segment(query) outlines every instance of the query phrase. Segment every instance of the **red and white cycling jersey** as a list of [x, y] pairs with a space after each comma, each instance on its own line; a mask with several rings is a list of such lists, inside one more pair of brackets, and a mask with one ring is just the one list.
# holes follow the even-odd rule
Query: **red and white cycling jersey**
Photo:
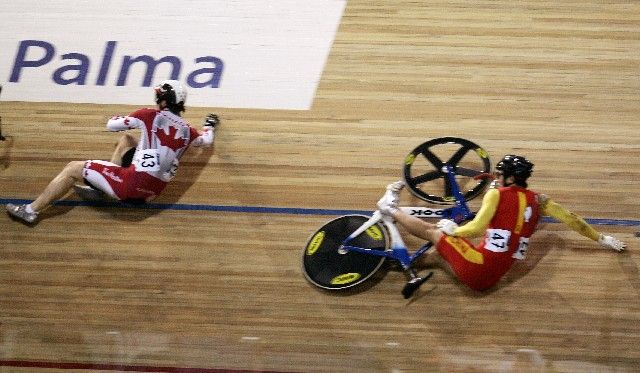
[[149, 109], [140, 109], [127, 116], [117, 116], [110, 119], [107, 124], [107, 128], [112, 131], [120, 131], [132, 129], [141, 129], [141, 135], [130, 166], [123, 167], [104, 161], [88, 161], [85, 166], [84, 177], [93, 186], [120, 200], [135, 199], [149, 200], [155, 198], [176, 174], [179, 164], [179, 160], [190, 145], [198, 146], [209, 145], [213, 142], [213, 132], [208, 129], [201, 135], [181, 117], [167, 110]]
[[137, 128], [141, 129], [141, 136], [133, 160], [133, 164], [137, 172], [144, 172], [167, 183], [174, 177], [178, 167], [179, 160], [192, 142], [201, 135], [181, 117], [167, 110], [147, 109], [139, 109], [128, 116], [111, 118], [108, 122], [106, 127], [112, 131], [119, 131]]

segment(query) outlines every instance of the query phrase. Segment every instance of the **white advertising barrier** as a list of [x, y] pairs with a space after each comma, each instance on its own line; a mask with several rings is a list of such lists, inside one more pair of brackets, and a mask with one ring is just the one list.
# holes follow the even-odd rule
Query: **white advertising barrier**
[[152, 97], [151, 86], [164, 79], [177, 79], [185, 84], [189, 92], [187, 106], [302, 110], [310, 108], [347, 0], [193, 0], [185, 1], [149, 0], [72, 1], [52, 0], [6, 0], [0, 10], [0, 84], [4, 85], [4, 100], [27, 101], [149, 105]]

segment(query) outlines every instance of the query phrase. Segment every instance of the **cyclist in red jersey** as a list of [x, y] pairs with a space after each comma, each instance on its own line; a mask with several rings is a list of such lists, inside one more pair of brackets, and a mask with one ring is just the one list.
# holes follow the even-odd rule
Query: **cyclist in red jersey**
[[[444, 219], [435, 224], [429, 223], [419, 218], [409, 215], [398, 208], [399, 192], [405, 186], [402, 181], [390, 184], [385, 194], [378, 203], [379, 210], [384, 214], [390, 215], [411, 234], [434, 243], [438, 253], [449, 265], [459, 280], [472, 289], [480, 291], [493, 287], [511, 267], [515, 261], [524, 259], [529, 245], [529, 238], [535, 232], [540, 216], [549, 216], [563, 222], [582, 235], [598, 242], [602, 247], [620, 252], [624, 250], [626, 245], [614, 237], [602, 234], [597, 231], [582, 218], [568, 211], [544, 195], [527, 189], [527, 181], [533, 170], [533, 164], [523, 157], [515, 155], [507, 155], [496, 165], [496, 181], [498, 187], [490, 189], [484, 196], [481, 207], [473, 220], [461, 226], [450, 220]], [[484, 236], [483, 242], [475, 246], [468, 238]]]
[[[140, 128], [140, 140], [126, 133], [119, 141], [110, 161], [93, 160], [85, 161], [72, 161], [54, 178], [40, 195], [32, 203], [20, 205], [6, 204], [6, 210], [12, 216], [30, 224], [37, 220], [39, 212], [51, 205], [55, 200], [62, 197], [73, 187], [80, 196], [86, 199], [99, 199], [106, 198], [133, 203], [144, 203], [157, 197], [176, 173], [179, 165], [179, 160], [190, 145], [197, 146], [208, 146], [213, 143], [215, 126], [219, 123], [217, 116], [210, 114], [204, 121], [202, 134], [193, 128], [180, 116], [185, 110], [187, 91], [177, 80], [165, 80], [154, 88], [157, 108], [140, 109], [126, 116], [116, 116], [107, 121], [107, 129], [111, 131], [121, 131]], [[83, 182], [86, 186], [76, 185]]]

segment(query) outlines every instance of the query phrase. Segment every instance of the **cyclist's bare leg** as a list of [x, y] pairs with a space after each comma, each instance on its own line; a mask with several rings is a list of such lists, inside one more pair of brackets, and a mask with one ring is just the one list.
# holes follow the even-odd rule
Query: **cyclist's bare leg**
[[421, 266], [428, 268], [439, 268], [451, 276], [456, 277], [456, 275], [449, 263], [442, 257], [435, 247], [434, 247], [422, 256], [420, 262]]
[[435, 245], [440, 240], [442, 233], [435, 224], [427, 222], [420, 218], [405, 213], [401, 210], [397, 210], [393, 215], [394, 219], [404, 228], [411, 234], [415, 236], [431, 242]]
[[110, 162], [122, 166], [122, 157], [129, 149], [137, 147], [139, 141], [135, 137], [129, 134], [124, 134], [118, 141], [111, 159], [110, 158]]
[[68, 163], [65, 167], [48, 185], [41, 194], [37, 197], [35, 201], [31, 203], [31, 206], [35, 212], [39, 212], [50, 205], [54, 201], [64, 196], [71, 188], [74, 184], [83, 180], [82, 174], [85, 162], [86, 161], [73, 161]]

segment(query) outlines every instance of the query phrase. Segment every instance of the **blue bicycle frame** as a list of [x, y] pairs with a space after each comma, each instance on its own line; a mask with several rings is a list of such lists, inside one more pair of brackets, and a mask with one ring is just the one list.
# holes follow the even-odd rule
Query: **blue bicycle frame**
[[[411, 277], [416, 279], [417, 275], [411, 269], [413, 262], [431, 248], [434, 243], [428, 242], [417, 250], [414, 254], [410, 255], [406, 246], [393, 222], [393, 218], [382, 214], [378, 211], [375, 211], [370, 219], [343, 241], [339, 251], [343, 253], [347, 251], [353, 251], [370, 255], [382, 256], [396, 260], [401, 264], [404, 270], [408, 270]], [[476, 215], [469, 208], [455, 178], [455, 169], [451, 166], [445, 165], [443, 169], [456, 204], [450, 208], [442, 209], [440, 217], [453, 220], [458, 223], [470, 220]], [[387, 227], [391, 237], [391, 249], [385, 251], [368, 249], [349, 245], [350, 242], [370, 227], [379, 222], [383, 221]]]

